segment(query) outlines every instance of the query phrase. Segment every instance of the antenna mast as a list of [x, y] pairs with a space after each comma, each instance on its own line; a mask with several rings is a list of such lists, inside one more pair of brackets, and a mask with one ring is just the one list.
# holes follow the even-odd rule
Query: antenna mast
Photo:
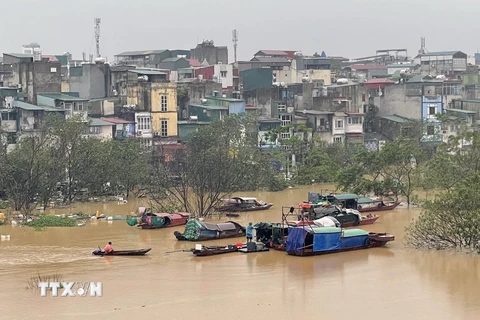
[[97, 58], [101, 57], [100, 54], [100, 26], [101, 20], [100, 18], [95, 18], [94, 21], [95, 28], [94, 26], [96, 45], [96, 56]]
[[238, 37], [238, 33], [236, 29], [232, 31], [232, 37], [234, 52], [234, 62], [237, 62], [237, 49]]

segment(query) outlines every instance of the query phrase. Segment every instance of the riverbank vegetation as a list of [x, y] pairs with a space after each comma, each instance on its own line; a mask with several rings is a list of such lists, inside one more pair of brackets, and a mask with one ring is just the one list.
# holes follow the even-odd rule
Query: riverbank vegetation
[[43, 229], [49, 227], [76, 227], [77, 225], [77, 220], [72, 218], [47, 215], [41, 215], [30, 221], [25, 223], [26, 226], [33, 227], [36, 229]]

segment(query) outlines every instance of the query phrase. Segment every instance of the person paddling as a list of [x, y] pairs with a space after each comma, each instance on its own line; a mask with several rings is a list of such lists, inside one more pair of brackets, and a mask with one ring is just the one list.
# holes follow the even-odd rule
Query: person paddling
[[105, 253], [109, 253], [113, 252], [112, 242], [107, 242], [109, 243], [105, 246], [104, 251]]

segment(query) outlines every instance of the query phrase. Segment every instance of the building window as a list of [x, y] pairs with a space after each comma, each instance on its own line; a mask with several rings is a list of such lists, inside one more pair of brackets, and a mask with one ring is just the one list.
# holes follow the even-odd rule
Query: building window
[[83, 111], [83, 104], [79, 103], [74, 103], [74, 111]]
[[338, 120], [336, 121], [335, 122], [335, 128], [343, 128], [343, 120]]
[[427, 126], [427, 135], [430, 136], [434, 135], [435, 133], [435, 127], [433, 126]]
[[17, 119], [17, 113], [15, 112], [5, 112], [1, 113], [1, 120], [6, 121], [18, 120]]
[[99, 126], [89, 126], [86, 130], [85, 128], [84, 134], [98, 134], [102, 133], [102, 128]]
[[152, 144], [152, 139], [146, 138], [142, 139], [140, 139], [140, 142], [143, 147], [147, 148], [151, 148]]
[[334, 143], [342, 143], [342, 137], [334, 137], [333, 139]]
[[286, 110], [286, 104], [278, 104], [277, 106], [278, 112], [285, 112]]
[[279, 117], [281, 121], [281, 126], [283, 127], [288, 126], [291, 122], [291, 115], [282, 115]]
[[222, 71], [221, 70], [220, 75], [222, 78], [226, 78], [227, 76], [227, 71]]
[[168, 135], [168, 120], [161, 120], [161, 136], [165, 137], [166, 136]]
[[350, 125], [355, 124], [361, 124], [362, 122], [362, 118], [360, 117], [350, 117], [347, 119], [347, 123]]
[[285, 132], [281, 133], [281, 139], [286, 140], [284, 139], [289, 139], [290, 137], [290, 132]]
[[161, 95], [161, 110], [162, 112], [166, 112], [167, 110], [167, 96], [165, 95]]
[[435, 115], [437, 112], [437, 105], [435, 104], [427, 104], [428, 111], [428, 115]]
[[139, 117], [138, 116], [137, 121], [138, 130], [151, 130], [151, 121], [150, 117]]

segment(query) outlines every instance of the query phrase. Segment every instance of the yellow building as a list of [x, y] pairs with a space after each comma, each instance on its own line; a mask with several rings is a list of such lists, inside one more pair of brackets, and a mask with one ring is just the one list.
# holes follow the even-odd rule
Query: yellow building
[[[127, 104], [132, 105], [137, 105], [139, 112], [150, 112], [151, 116], [151, 128], [153, 136], [162, 137], [171, 137], [178, 136], [177, 117], [177, 87], [176, 83], [166, 81], [165, 79], [155, 77], [146, 70], [142, 72], [136, 69], [129, 72], [129, 78], [127, 90]], [[139, 76], [139, 73], [146, 73], [145, 75]]]

